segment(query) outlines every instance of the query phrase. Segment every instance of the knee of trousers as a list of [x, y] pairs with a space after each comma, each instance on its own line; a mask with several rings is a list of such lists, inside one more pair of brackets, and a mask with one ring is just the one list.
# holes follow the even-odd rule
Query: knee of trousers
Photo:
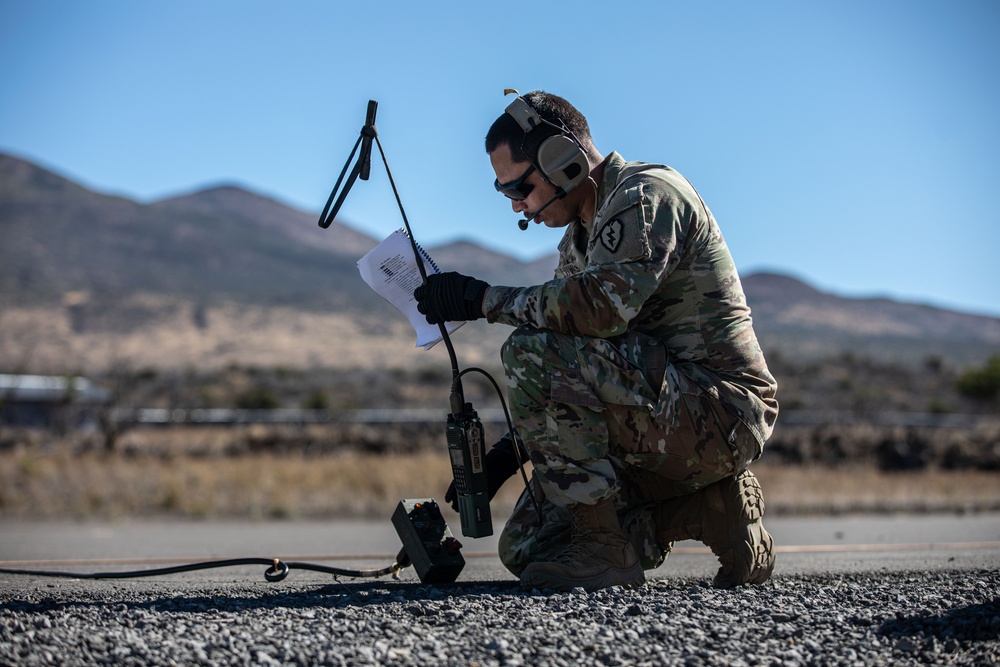
[[552, 390], [552, 379], [563, 373], [569, 373], [572, 367], [579, 364], [579, 354], [574, 338], [550, 331], [524, 326], [516, 329], [505, 342], [501, 351], [502, 362], [508, 382], [507, 390], [514, 414], [530, 405], [534, 409], [545, 405], [550, 401]]
[[533, 359], [536, 355], [539, 347], [538, 334], [537, 330], [524, 327], [518, 327], [508, 336], [501, 349], [501, 358], [505, 368], [510, 369], [518, 366], [530, 360], [537, 364], [537, 360]]
[[544, 368], [546, 372], [563, 367], [568, 367], [579, 355], [572, 337], [528, 326], [522, 326], [515, 329], [509, 336], [501, 348], [501, 357], [504, 367], [508, 374], [517, 374], [517, 369], [527, 366], [531, 368]]

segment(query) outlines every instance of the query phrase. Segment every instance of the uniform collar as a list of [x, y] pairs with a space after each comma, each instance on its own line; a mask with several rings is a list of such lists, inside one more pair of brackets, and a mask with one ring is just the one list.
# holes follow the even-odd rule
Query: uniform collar
[[597, 206], [599, 208], [606, 198], [610, 196], [620, 179], [623, 171], [627, 164], [624, 158], [615, 151], [612, 151], [607, 158], [602, 179], [598, 189]]

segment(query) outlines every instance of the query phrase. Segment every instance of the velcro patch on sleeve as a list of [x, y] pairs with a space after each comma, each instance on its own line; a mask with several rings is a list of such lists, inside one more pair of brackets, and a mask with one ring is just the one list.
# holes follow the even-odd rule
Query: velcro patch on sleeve
[[615, 200], [605, 213], [596, 222], [594, 235], [591, 241], [589, 263], [598, 265], [647, 259], [651, 254], [647, 224], [642, 198], [642, 185], [638, 184], [616, 195]]

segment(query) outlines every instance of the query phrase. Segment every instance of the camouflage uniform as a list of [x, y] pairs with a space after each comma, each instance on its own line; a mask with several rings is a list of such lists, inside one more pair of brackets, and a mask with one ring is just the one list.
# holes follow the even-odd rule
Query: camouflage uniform
[[523, 494], [500, 539], [500, 555], [506, 566], [517, 575], [529, 563], [562, 550], [569, 538], [569, 503], [592, 504], [613, 495], [625, 530], [647, 570], [662, 563], [670, 546], [656, 544], [650, 511], [651, 502], [687, 494], [741, 470], [759, 456], [777, 416], [776, 387], [757, 342], [736, 268], [714, 218], [691, 184], [674, 170], [661, 164], [627, 163], [616, 153], [610, 154], [600, 186], [594, 223], [570, 223], [559, 246], [560, 260], [554, 280], [534, 287], [490, 287], [482, 307], [487, 320], [516, 326], [502, 350], [512, 414], [535, 471], [533, 486], [545, 519], [540, 527], [533, 506]]

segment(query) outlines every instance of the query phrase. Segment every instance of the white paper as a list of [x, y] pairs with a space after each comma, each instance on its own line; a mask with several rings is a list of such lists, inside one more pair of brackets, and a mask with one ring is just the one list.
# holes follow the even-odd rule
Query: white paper
[[[416, 346], [429, 349], [442, 339], [439, 325], [427, 323], [425, 316], [417, 311], [417, 304], [412, 292], [421, 284], [422, 280], [410, 240], [404, 229], [398, 229], [357, 262], [361, 277], [370, 287], [407, 317], [416, 334]], [[427, 274], [440, 273], [439, 269], [421, 247], [421, 257]], [[446, 327], [450, 334], [465, 322], [447, 322]]]

